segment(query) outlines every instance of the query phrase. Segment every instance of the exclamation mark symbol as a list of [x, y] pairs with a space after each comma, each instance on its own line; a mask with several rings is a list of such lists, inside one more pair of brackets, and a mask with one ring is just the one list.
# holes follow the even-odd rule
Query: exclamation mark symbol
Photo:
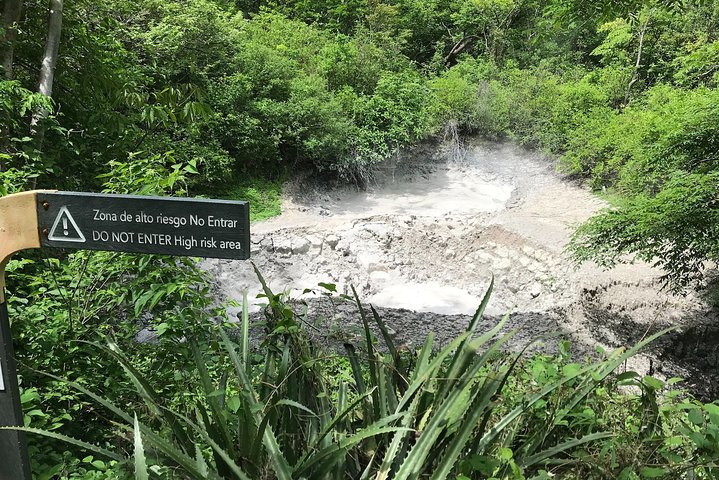
[[68, 236], [69, 233], [68, 228], [68, 222], [67, 217], [63, 217], [62, 220], [63, 224], [64, 234], [66, 236]]

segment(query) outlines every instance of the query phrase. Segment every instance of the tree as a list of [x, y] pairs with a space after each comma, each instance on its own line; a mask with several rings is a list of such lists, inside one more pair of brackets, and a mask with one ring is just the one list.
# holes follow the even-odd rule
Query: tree
[[14, 48], [18, 33], [17, 24], [20, 18], [23, 3], [22, 0], [6, 0], [3, 11], [2, 24], [5, 36], [2, 51], [2, 65], [4, 70], [5, 78], [9, 80], [13, 79], [13, 66]]
[[608, 210], [594, 217], [580, 227], [574, 235], [568, 247], [577, 261], [594, 260], [601, 266], [609, 268], [616, 264], [631, 261], [633, 255], [642, 260], [650, 262], [666, 271], [663, 280], [671, 290], [678, 291], [701, 280], [706, 262], [719, 260], [719, 172], [706, 174], [676, 172], [656, 196], [639, 195], [618, 208]]
[[[57, 64], [62, 27], [63, 5], [63, 0], [49, 0], [48, 31], [44, 54], [41, 66], [38, 87], [38, 92], [46, 97], [51, 98], [52, 94], [55, 69]], [[47, 117], [49, 112], [46, 108], [40, 108], [35, 110], [31, 123], [31, 132], [35, 140], [36, 149], [41, 150], [44, 139], [45, 129], [41, 122]]]

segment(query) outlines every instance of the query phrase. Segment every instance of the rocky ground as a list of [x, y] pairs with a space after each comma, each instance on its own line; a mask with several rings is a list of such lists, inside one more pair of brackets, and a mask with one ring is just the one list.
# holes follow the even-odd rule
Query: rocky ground
[[[308, 314], [322, 325], [318, 330], [330, 344], [353, 338], [359, 320], [351, 305], [324, 300], [318, 282], [335, 284], [339, 293], [348, 293], [353, 284], [364, 301], [377, 306], [399, 342], [414, 345], [422, 342], [429, 331], [436, 332], [439, 342], [446, 342], [464, 328], [494, 275], [495, 289], [488, 311], [487, 326], [509, 311], [511, 326], [521, 328], [515, 346], [534, 336], [557, 331], [572, 339], [579, 354], [592, 353], [598, 346], [609, 348], [634, 343], [647, 334], [669, 325], [681, 325], [682, 331], [662, 339], [650, 353], [639, 357], [629, 366], [649, 374], [686, 376], [702, 395], [719, 397], [719, 386], [713, 372], [719, 364], [719, 323], [716, 312], [699, 292], [677, 297], [661, 290], [660, 272], [645, 264], [624, 265], [607, 272], [588, 264], [577, 268], [563, 251], [573, 227], [606, 205], [585, 188], [557, 174], [554, 165], [544, 157], [509, 144], [475, 143], [467, 146], [463, 156], [449, 160], [445, 150], [429, 146], [406, 153], [401, 162], [386, 164], [369, 190], [330, 187], [314, 181], [296, 179], [287, 187], [281, 216], [252, 226], [252, 259], [274, 290], [293, 288], [293, 296], [300, 297], [305, 288], [311, 289]], [[260, 288], [249, 262], [210, 260], [203, 265], [215, 276], [219, 297], [238, 300], [246, 287], [252, 299]]]

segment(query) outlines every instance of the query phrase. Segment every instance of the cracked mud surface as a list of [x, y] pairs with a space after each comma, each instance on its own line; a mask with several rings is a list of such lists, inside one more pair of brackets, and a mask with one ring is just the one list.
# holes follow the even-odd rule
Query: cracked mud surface
[[[675, 296], [661, 290], [660, 272], [645, 264], [624, 265], [606, 272], [588, 263], [576, 269], [563, 250], [574, 227], [606, 205], [584, 188], [559, 176], [549, 159], [510, 144], [470, 143], [462, 161], [450, 161], [440, 148], [427, 147], [408, 153], [400, 168], [388, 163], [379, 173], [377, 183], [365, 192], [349, 188], [332, 188], [314, 181], [294, 181], [287, 187], [281, 216], [252, 226], [252, 259], [275, 292], [292, 286], [295, 298], [306, 288], [316, 289], [319, 282], [336, 284], [339, 293], [349, 293], [353, 284], [364, 301], [378, 307], [399, 342], [411, 345], [422, 344], [427, 333], [434, 332], [439, 342], [445, 343], [464, 328], [494, 275], [495, 288], [483, 326], [489, 327], [504, 313], [511, 312], [508, 328], [520, 328], [513, 349], [535, 336], [558, 331], [572, 340], [579, 355], [593, 352], [598, 345], [607, 348], [630, 344], [668, 325], [682, 325], [681, 331], [662, 338], [647, 354], [635, 358], [630, 366], [642, 373], [685, 377], [700, 396], [719, 397], [719, 380], [714, 372], [719, 364], [719, 318], [699, 293]], [[310, 317], [321, 319], [319, 331], [330, 344], [352, 338], [359, 322], [352, 305], [333, 306], [326, 299], [316, 298], [308, 300]], [[249, 262], [208, 260], [203, 264], [214, 276], [220, 298], [240, 300], [242, 290], [248, 287], [252, 299], [260, 289]]]

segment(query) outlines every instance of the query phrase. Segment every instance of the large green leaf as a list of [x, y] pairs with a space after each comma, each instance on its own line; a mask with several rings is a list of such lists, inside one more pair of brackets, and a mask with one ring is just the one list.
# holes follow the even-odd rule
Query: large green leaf
[[149, 477], [142, 438], [139, 423], [135, 414], [134, 421], [134, 428], [133, 432], [134, 440], [134, 462], [135, 480], [149, 480]]

